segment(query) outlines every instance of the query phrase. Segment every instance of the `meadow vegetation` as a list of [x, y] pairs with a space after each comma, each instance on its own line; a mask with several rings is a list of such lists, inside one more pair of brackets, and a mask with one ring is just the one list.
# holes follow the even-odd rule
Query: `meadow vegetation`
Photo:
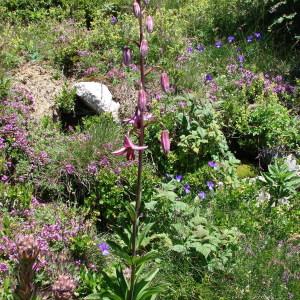
[[[247, 300], [300, 300], [300, 64], [299, 43], [300, 1], [253, 0], [162, 0], [138, 1], [154, 19], [154, 32], [145, 34], [149, 44], [145, 67], [151, 69], [142, 88], [149, 94], [144, 123], [141, 127], [132, 121], [116, 123], [110, 114], [78, 116], [78, 101], [70, 83], [77, 81], [95, 81], [105, 83], [114, 91], [125, 91], [119, 96], [127, 105], [120, 117], [131, 118], [137, 102], [126, 91], [140, 89], [140, 54], [134, 42], [139, 36], [138, 22], [132, 12], [132, 0], [1, 0], [0, 6], [0, 300], [59, 299], [94, 299]], [[54, 116], [35, 117], [36, 102], [32, 91], [14, 77], [19, 68], [25, 64], [41, 66], [52, 69], [54, 79], [65, 83], [55, 101]], [[133, 142], [141, 147], [141, 132], [145, 129], [143, 137], [147, 148], [143, 153], [142, 198], [141, 208], [136, 215], [133, 205], [139, 185], [138, 178], [139, 160], [111, 154], [123, 144], [123, 136], [131, 134]], [[130, 256], [132, 239], [131, 226], [138, 222], [138, 254], [135, 259]], [[133, 288], [148, 291], [131, 297], [133, 265], [141, 279]], [[123, 63], [125, 45], [133, 49], [131, 63]], [[167, 72], [171, 86], [159, 85], [161, 72]], [[146, 120], [147, 109], [151, 114], [151, 121]], [[135, 132], [129, 122], [137, 127]]]

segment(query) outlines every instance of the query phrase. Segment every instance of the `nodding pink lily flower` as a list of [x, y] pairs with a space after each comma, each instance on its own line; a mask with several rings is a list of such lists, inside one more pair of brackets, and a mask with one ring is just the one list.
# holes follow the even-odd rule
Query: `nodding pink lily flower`
[[123, 63], [127, 66], [129, 66], [131, 64], [132, 58], [131, 49], [126, 46], [125, 48], [124, 46], [123, 53]]
[[146, 57], [148, 53], [149, 49], [148, 45], [148, 41], [145, 39], [144, 38], [141, 42], [140, 47], [140, 52], [143, 57]]
[[140, 111], [144, 111], [146, 109], [147, 101], [147, 94], [143, 88], [141, 88], [138, 93], [138, 107]]
[[165, 154], [168, 154], [170, 151], [170, 144], [169, 131], [167, 130], [163, 130], [161, 133], [161, 143], [162, 149]]
[[150, 16], [149, 15], [146, 19], [146, 29], [148, 33], [152, 33], [154, 28], [154, 25], [153, 18]]
[[[130, 118], [126, 119], [123, 120], [124, 123], [128, 124], [132, 124], [135, 128], [140, 129], [141, 127], [141, 114], [140, 110], [137, 110], [134, 116]], [[144, 122], [151, 121], [154, 119], [153, 114], [149, 113], [145, 113], [144, 112], [143, 117]], [[145, 123], [144, 126], [146, 126]]]
[[160, 78], [161, 84], [161, 86], [164, 92], [167, 93], [170, 91], [170, 85], [169, 78], [166, 72], [163, 72], [161, 75], [161, 80]]
[[133, 5], [133, 10], [135, 17], [138, 17], [136, 18], [140, 17], [141, 11], [141, 9], [139, 3], [135, 0], [134, 0]]
[[125, 134], [123, 147], [111, 153], [118, 156], [125, 155], [126, 153], [127, 160], [133, 160], [135, 159], [135, 155], [134, 151], [142, 151], [146, 149], [148, 147], [146, 146], [140, 146], [133, 144], [133, 143], [127, 135], [126, 136]]

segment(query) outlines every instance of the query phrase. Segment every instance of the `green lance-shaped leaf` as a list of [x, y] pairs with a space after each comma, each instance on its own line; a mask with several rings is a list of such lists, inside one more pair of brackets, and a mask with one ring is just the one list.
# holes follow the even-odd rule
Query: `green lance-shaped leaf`
[[128, 212], [132, 223], [137, 219], [136, 210], [135, 212], [135, 207], [130, 203], [128, 203], [125, 207], [127, 211]]
[[155, 223], [149, 223], [140, 228], [137, 240], [137, 249], [139, 249], [141, 247], [145, 247], [149, 244], [150, 240], [150, 237], [148, 235], [150, 231], [154, 224]]
[[138, 267], [141, 266], [147, 262], [155, 259], [156, 257], [157, 259], [157, 252], [155, 251], [151, 251], [149, 252], [143, 256], [136, 256], [132, 258], [133, 264], [134, 264]]
[[[137, 300], [148, 299], [143, 296], [146, 293], [147, 289], [150, 285], [152, 281], [156, 275], [159, 271], [159, 269], [157, 269], [153, 271], [144, 276], [139, 280], [139, 278], [137, 278], [137, 279], [134, 286], [134, 299]], [[149, 299], [151, 298], [147, 298]]]
[[130, 255], [128, 255], [128, 253], [127, 249], [122, 247], [116, 243], [112, 241], [108, 241], [109, 246], [110, 246], [115, 254], [119, 257], [125, 260], [126, 264], [131, 265], [132, 263], [132, 259]]

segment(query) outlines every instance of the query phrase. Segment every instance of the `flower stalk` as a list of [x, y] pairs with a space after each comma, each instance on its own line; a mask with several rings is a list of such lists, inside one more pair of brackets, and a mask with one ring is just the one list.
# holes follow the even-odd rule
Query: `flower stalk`
[[[139, 151], [138, 156], [138, 165], [137, 188], [136, 194], [135, 213], [135, 217], [132, 223], [132, 235], [131, 254], [134, 259], [137, 253], [137, 246], [136, 244], [138, 232], [138, 220], [140, 213], [141, 204], [142, 196], [142, 183], [143, 161], [143, 151]], [[145, 56], [140, 52], [140, 78], [141, 90], [145, 91]], [[130, 288], [128, 296], [128, 300], [134, 300], [134, 287], [136, 272], [136, 265], [132, 264], [131, 268], [130, 283]], [[139, 147], [144, 147], [144, 111], [143, 108], [140, 112], [140, 118], [139, 143]], [[144, 40], [143, 17], [143, 13], [141, 12], [138, 17], [139, 25], [139, 29], [140, 35], [139, 40], [140, 48]], [[138, 3], [141, 9], [142, 7], [142, 0], [137, 0]], [[143, 9], [140, 10], [143, 11]]]

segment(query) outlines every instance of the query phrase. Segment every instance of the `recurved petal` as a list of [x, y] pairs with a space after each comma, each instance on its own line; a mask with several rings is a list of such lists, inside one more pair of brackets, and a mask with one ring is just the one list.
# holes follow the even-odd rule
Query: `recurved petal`
[[127, 149], [124, 147], [120, 148], [120, 149], [113, 152], [111, 153], [118, 156], [123, 155], [127, 152]]
[[148, 148], [147, 146], [141, 146], [133, 145], [132, 149], [136, 151], [142, 151]]

